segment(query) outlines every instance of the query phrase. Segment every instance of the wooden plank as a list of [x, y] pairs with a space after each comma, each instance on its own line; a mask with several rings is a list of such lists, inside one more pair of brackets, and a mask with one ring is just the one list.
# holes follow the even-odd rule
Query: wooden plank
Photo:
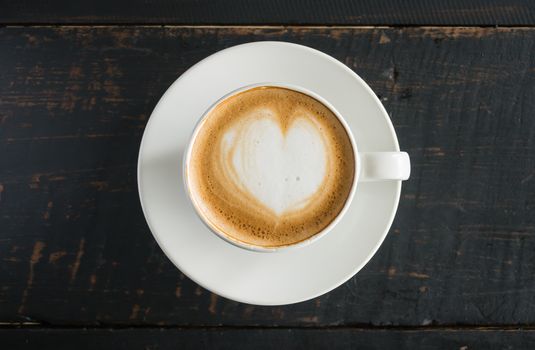
[[0, 0], [0, 23], [6, 24], [39, 23], [77, 23], [100, 24], [106, 23], [155, 24], [298, 24], [341, 25], [429, 25], [526, 26], [535, 24], [535, 6], [531, 0], [453, 0], [446, 1], [412, 0], [399, 1], [391, 0], [332, 0], [328, 1], [316, 0], [299, 0], [295, 1], [275, 0], [187, 0], [170, 2], [163, 0], [120, 0], [112, 1], [98, 0], [87, 2], [74, 2], [66, 0], [30, 1], [20, 1]]
[[216, 329], [128, 329], [117, 330], [111, 329], [8, 329], [0, 330], [3, 345], [11, 349], [41, 349], [70, 350], [74, 348], [112, 350], [131, 349], [239, 349], [333, 349], [420, 349], [424, 350], [443, 349], [529, 349], [535, 347], [535, 331], [530, 330], [397, 330], [335, 329], [324, 330], [320, 329]]
[[[311, 326], [369, 324], [380, 325], [535, 324], [535, 118], [535, 29], [463, 29], [433, 28], [337, 29], [257, 28], [19, 27], [0, 29], [0, 260], [0, 321], [92, 325], [111, 324]], [[202, 58], [222, 48], [254, 40], [284, 40], [308, 45], [333, 55], [360, 74], [378, 94], [391, 114], [402, 148], [411, 154], [413, 166], [412, 179], [404, 184], [401, 204], [390, 234], [376, 256], [354, 279], [327, 295], [305, 303], [283, 307], [257, 307], [225, 300], [205, 291], [180, 274], [158, 248], [145, 223], [137, 198], [136, 163], [139, 143], [147, 118], [162, 93], [182, 72]]]

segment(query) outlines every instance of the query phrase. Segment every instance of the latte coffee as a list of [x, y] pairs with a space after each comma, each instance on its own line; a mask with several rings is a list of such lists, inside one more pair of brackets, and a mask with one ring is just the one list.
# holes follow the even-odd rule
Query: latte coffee
[[340, 214], [351, 192], [356, 171], [355, 156], [350, 137], [344, 126], [333, 112], [322, 103], [306, 94], [282, 87], [262, 86], [239, 92], [223, 100], [208, 112], [199, 125], [193, 139], [186, 168], [186, 182], [190, 196], [196, 209], [207, 224], [219, 233], [233, 240], [260, 247], [278, 247], [290, 245], [303, 241], [321, 232]]

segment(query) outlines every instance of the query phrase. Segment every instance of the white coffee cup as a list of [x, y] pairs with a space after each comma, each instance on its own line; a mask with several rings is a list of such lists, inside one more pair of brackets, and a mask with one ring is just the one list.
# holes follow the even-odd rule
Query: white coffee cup
[[[183, 169], [183, 174], [185, 190], [195, 211], [205, 225], [216, 235], [226, 241], [238, 247], [258, 252], [271, 252], [298, 248], [309, 244], [326, 235], [331, 229], [337, 225], [347, 211], [352, 202], [358, 182], [391, 181], [407, 180], [410, 175], [410, 160], [407, 152], [358, 152], [357, 144], [351, 130], [341, 114], [327, 101], [316, 93], [302, 87], [285, 83], [273, 83], [260, 83], [244, 86], [228, 93], [213, 103], [200, 118], [196, 125], [184, 154]], [[342, 209], [333, 221], [321, 231], [305, 240], [293, 244], [274, 247], [265, 247], [246, 243], [235, 239], [230, 235], [211, 225], [205, 218], [193, 199], [188, 181], [189, 175], [188, 168], [194, 142], [204, 119], [208, 117], [211, 111], [226, 99], [244, 91], [262, 86], [277, 87], [293, 90], [312, 97], [330, 109], [344, 127], [352, 145], [356, 168], [350, 192]]]

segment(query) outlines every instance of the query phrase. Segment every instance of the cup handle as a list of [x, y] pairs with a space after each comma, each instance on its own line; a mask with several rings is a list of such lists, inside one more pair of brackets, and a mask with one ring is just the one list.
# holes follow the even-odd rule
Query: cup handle
[[410, 175], [410, 162], [409, 155], [405, 152], [359, 152], [361, 171], [359, 181], [364, 182], [395, 180], [407, 180]]

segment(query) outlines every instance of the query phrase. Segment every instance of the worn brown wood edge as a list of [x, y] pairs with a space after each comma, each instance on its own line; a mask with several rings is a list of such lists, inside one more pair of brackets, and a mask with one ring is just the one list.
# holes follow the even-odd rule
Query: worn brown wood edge
[[[534, 102], [533, 47], [535, 30], [478, 28], [440, 29], [332, 29], [180, 28], [49, 27], [1, 29], [0, 57], [6, 64], [1, 76], [0, 165], [1, 201], [0, 227], [4, 241], [0, 246], [2, 286], [0, 290], [1, 320], [28, 320], [42, 324], [112, 324], [243, 325], [322, 325], [367, 322], [374, 324], [439, 324], [459, 322], [474, 324], [533, 324], [535, 217], [533, 169]], [[330, 54], [354, 69], [370, 84], [390, 112], [402, 146], [413, 158], [413, 178], [403, 185], [402, 201], [391, 231], [379, 252], [359, 274], [331, 293], [305, 303], [271, 308], [238, 304], [207, 292], [183, 276], [163, 255], [149, 233], [140, 210], [135, 185], [135, 168], [140, 138], [150, 112], [169, 84], [195, 62], [222, 48], [253, 40], [285, 40], [311, 46]]]
[[119, 0], [111, 2], [104, 0], [99, 0], [88, 2], [73, 2], [68, 0], [28, 1], [18, 1], [0, 0], [0, 24], [76, 23], [95, 24], [101, 23], [116, 24], [283, 24], [338, 24], [349, 25], [353, 24], [366, 25], [463, 25], [504, 26], [535, 25], [535, 4], [528, 0], [456, 0], [444, 1], [408, 0], [404, 1], [386, 0], [333, 0], [329, 1], [317, 0], [298, 0], [294, 1], [278, 0], [219, 0], [177, 1], [171, 2], [163, 0]]
[[126, 329], [122, 330], [106, 329], [0, 329], [1, 344], [8, 349], [32, 349], [37, 347], [41, 349], [70, 350], [75, 347], [85, 349], [169, 349], [212, 349], [309, 349], [343, 348], [360, 349], [422, 349], [426, 350], [443, 349], [457, 349], [461, 350], [480, 349], [527, 349], [535, 347], [535, 331], [518, 329], [514, 330], [360, 330], [345, 329], [341, 330], [295, 329], [262, 329], [258, 330], [244, 329], [165, 329], [155, 328], [153, 329]]
[[276, 330], [280, 331], [285, 330], [317, 330], [340, 331], [398, 331], [402, 332], [415, 331], [437, 332], [456, 331], [478, 331], [482, 332], [487, 331], [535, 331], [535, 324], [504, 324], [482, 325], [476, 324], [428, 325], [422, 326], [414, 325], [384, 325], [362, 324], [332, 325], [245, 325], [193, 325], [171, 324], [164, 325], [158, 324], [113, 324], [109, 323], [89, 324], [85, 325], [81, 324], [49, 324], [33, 322], [0, 322], [0, 330], [18, 330], [22, 329], [31, 330], [132, 330], [190, 330], [223, 331], [242, 330], [263, 331]]

